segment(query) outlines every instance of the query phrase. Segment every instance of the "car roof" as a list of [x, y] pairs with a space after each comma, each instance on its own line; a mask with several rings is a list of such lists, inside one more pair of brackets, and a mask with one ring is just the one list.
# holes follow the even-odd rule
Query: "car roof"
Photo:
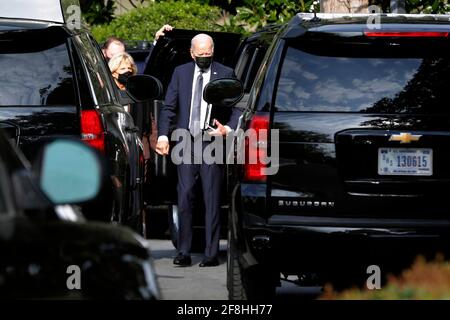
[[10, 1], [0, 1], [0, 32], [7, 31], [21, 30], [42, 29], [53, 27], [60, 27], [66, 30], [67, 34], [76, 34], [87, 31], [87, 26], [81, 15], [79, 0], [14, 0], [14, 2]]
[[369, 29], [374, 30], [368, 26], [376, 22], [382, 30], [391, 29], [400, 29], [397, 31], [412, 30], [418, 31], [437, 30], [450, 31], [450, 15], [402, 14], [327, 14], [299, 13], [293, 18], [289, 24], [290, 29], [298, 27], [304, 28], [309, 32], [326, 32], [330, 33], [337, 32], [361, 32]]
[[0, 1], [0, 17], [5, 18], [24, 19], [31, 20], [46, 21], [58, 23], [65, 23], [67, 15], [69, 12], [68, 8], [72, 5], [79, 5], [78, 0], [36, 0], [31, 1], [27, 0], [16, 0], [12, 1]]
[[40, 21], [29, 20], [10, 18], [0, 18], [0, 32], [17, 30], [36, 29], [44, 29], [53, 26], [63, 26], [60, 24], [56, 24], [52, 22]]

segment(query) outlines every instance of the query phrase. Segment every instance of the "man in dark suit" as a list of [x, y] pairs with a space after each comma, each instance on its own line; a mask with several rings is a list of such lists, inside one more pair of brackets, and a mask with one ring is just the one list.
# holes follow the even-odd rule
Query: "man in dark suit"
[[[159, 135], [156, 150], [161, 155], [169, 155], [169, 130], [176, 118], [176, 129], [185, 129], [189, 142], [193, 144], [200, 139], [201, 150], [194, 150], [186, 157], [191, 161], [185, 161], [177, 166], [178, 176], [178, 206], [179, 214], [178, 255], [173, 261], [175, 265], [186, 266], [191, 265], [192, 220], [196, 181], [200, 178], [205, 202], [205, 231], [206, 241], [205, 256], [199, 267], [215, 266], [219, 264], [218, 257], [220, 229], [219, 217], [220, 213], [220, 194], [222, 175], [222, 166], [216, 163], [206, 164], [202, 156], [200, 162], [194, 160], [210, 142], [204, 140], [205, 123], [208, 123], [208, 107], [202, 96], [204, 86], [213, 79], [235, 77], [233, 70], [219, 63], [213, 61], [214, 46], [213, 39], [205, 34], [198, 34], [192, 39], [190, 53], [194, 61], [177, 67], [174, 72], [166, 93], [165, 102], [160, 113], [158, 128]], [[208, 134], [212, 136], [225, 136], [236, 127], [241, 112], [233, 109], [227, 120], [223, 118], [214, 120], [215, 129], [208, 130]]]

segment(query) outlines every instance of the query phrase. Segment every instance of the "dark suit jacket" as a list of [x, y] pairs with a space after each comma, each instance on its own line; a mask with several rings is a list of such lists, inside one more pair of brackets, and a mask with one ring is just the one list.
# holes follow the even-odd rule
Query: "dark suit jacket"
[[[195, 62], [190, 62], [179, 66], [175, 69], [166, 94], [164, 106], [161, 109], [158, 124], [158, 136], [164, 135], [169, 136], [170, 130], [176, 118], [176, 129], [189, 129], [189, 122], [193, 80], [193, 75], [195, 68]], [[213, 105], [212, 112], [218, 121], [229, 126], [230, 128], [235, 129], [239, 118], [242, 112], [238, 109], [234, 108], [221, 108], [222, 110], [216, 110]], [[213, 61], [211, 69], [210, 81], [220, 78], [235, 78], [234, 71], [230, 68]], [[226, 111], [224, 112], [215, 112], [217, 111]]]

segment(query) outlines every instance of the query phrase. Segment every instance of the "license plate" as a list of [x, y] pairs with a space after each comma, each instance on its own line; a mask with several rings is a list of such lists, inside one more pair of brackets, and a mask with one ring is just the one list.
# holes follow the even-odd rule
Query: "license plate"
[[378, 175], [394, 175], [417, 176], [429, 176], [433, 175], [432, 158], [433, 153], [432, 149], [423, 148], [419, 149], [407, 148], [378, 148]]

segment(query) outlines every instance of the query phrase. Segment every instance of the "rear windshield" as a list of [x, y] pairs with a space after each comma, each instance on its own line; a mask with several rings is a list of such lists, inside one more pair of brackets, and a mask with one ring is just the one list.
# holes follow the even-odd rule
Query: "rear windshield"
[[332, 45], [316, 47], [304, 44], [299, 44], [287, 48], [282, 66], [276, 96], [276, 107], [278, 111], [333, 112], [401, 113], [450, 113], [448, 102], [450, 98], [450, 65], [448, 50], [435, 51], [437, 54], [421, 52], [413, 47], [389, 49], [385, 46], [381, 48], [373, 47], [361, 49], [356, 46], [340, 50], [334, 49]]
[[41, 106], [64, 105], [75, 105], [76, 101], [75, 96], [72, 72], [68, 51], [65, 38], [55, 39], [55, 34], [39, 33], [34, 33], [30, 36], [16, 35], [0, 35], [0, 72], [2, 79], [0, 87], [0, 106]]

